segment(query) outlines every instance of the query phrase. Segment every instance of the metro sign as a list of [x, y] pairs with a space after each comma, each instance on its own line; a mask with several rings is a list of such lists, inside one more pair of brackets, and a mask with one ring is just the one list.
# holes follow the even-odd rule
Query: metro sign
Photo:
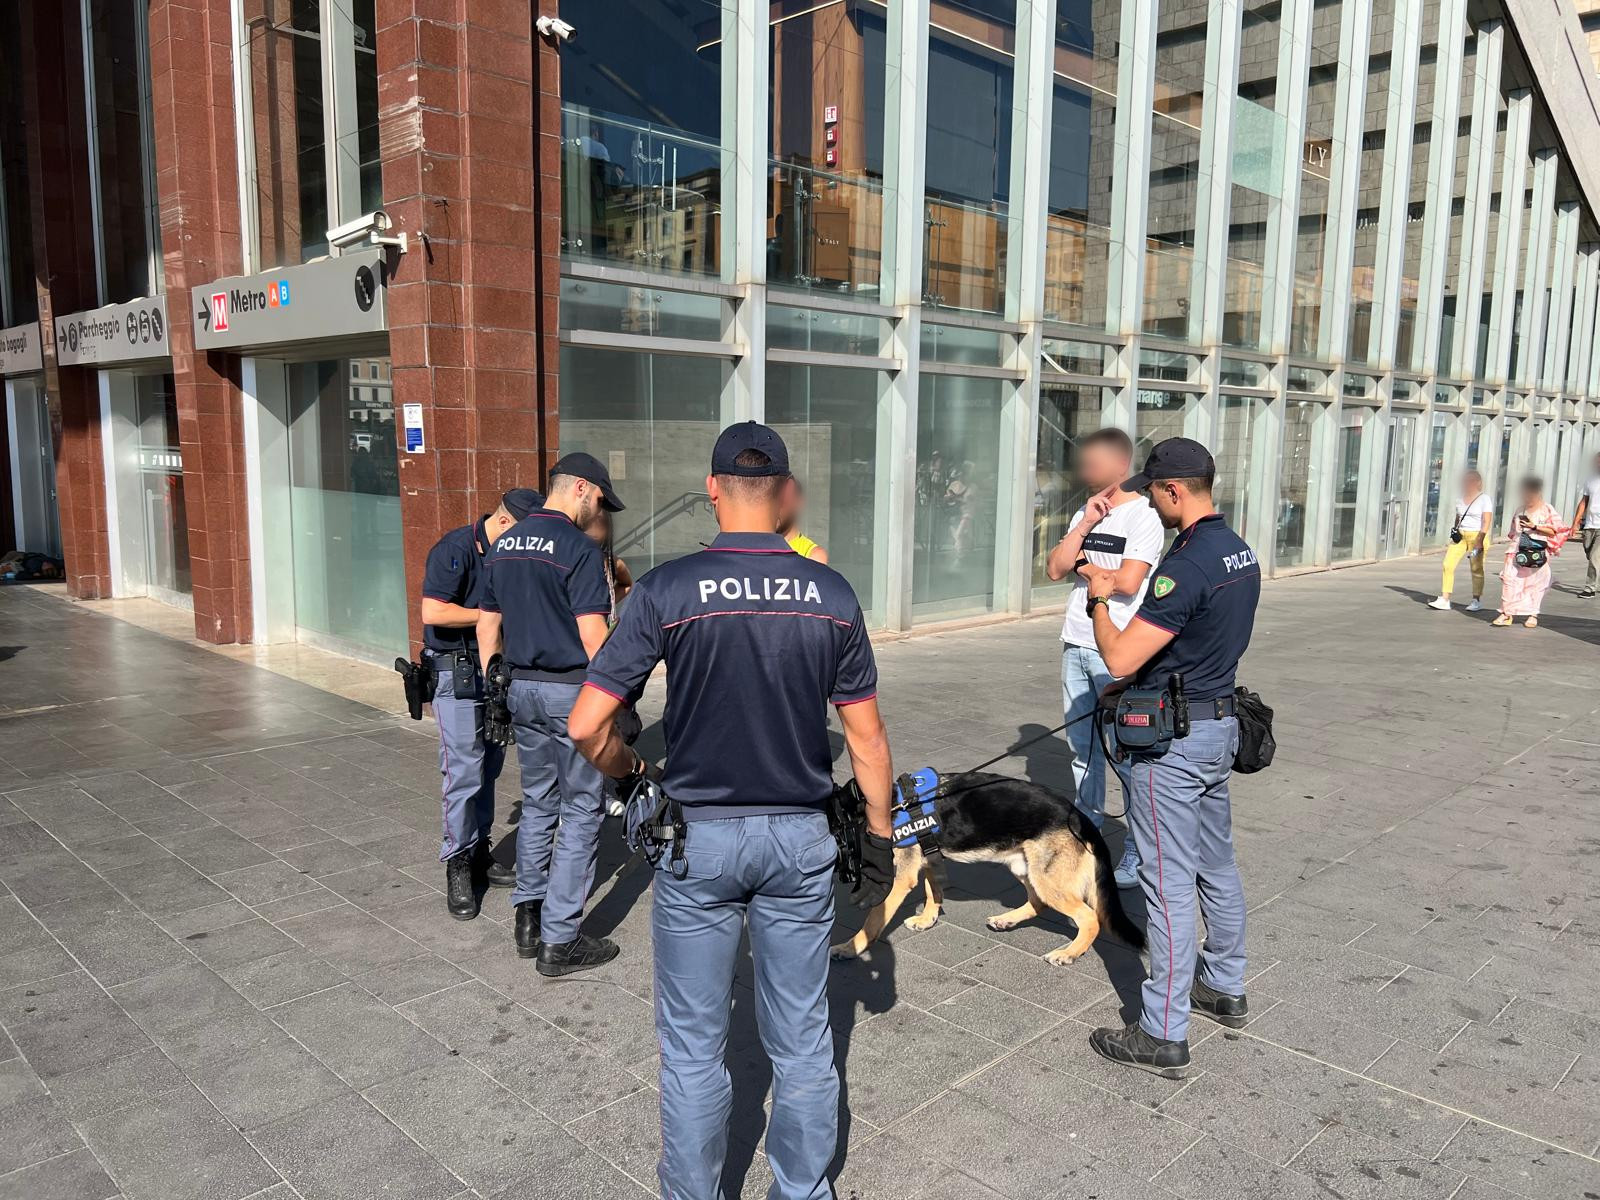
[[229, 329], [228, 316], [228, 296], [226, 292], [216, 292], [211, 295], [210, 300], [212, 318], [211, 323], [212, 330], [216, 332], [225, 332]]

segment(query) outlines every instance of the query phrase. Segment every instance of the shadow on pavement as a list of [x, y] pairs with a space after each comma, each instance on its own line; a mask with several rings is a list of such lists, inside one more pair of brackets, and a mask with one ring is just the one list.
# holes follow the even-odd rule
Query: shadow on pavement
[[[1538, 628], [1527, 631], [1522, 625], [1522, 618], [1517, 618], [1514, 625], [1504, 630], [1509, 635], [1516, 629], [1530, 635], [1545, 630], [1562, 634], [1593, 646], [1600, 646], [1600, 617], [1590, 618], [1574, 617], [1562, 614], [1540, 613]], [[1497, 608], [1487, 603], [1479, 612], [1469, 613], [1459, 605], [1449, 613], [1440, 613], [1441, 617], [1460, 615], [1489, 625], [1497, 615]], [[1406, 597], [1424, 606], [1428, 605], [1435, 597], [1418, 590], [1397, 585], [1386, 585], [1387, 590]], [[1560, 587], [1551, 589], [1576, 594], [1571, 588]]]

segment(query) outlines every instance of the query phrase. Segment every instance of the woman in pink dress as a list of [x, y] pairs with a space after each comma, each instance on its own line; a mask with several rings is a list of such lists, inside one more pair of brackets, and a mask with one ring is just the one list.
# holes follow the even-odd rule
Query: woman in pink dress
[[[1525, 617], [1525, 627], [1536, 628], [1543, 599], [1552, 584], [1551, 558], [1557, 553], [1570, 532], [1558, 511], [1543, 499], [1541, 479], [1527, 476], [1520, 484], [1521, 504], [1512, 516], [1504, 567], [1501, 573], [1502, 589], [1498, 615], [1492, 623], [1496, 626], [1509, 626], [1515, 617]], [[1519, 550], [1526, 561], [1531, 550], [1539, 565], [1517, 565]]]

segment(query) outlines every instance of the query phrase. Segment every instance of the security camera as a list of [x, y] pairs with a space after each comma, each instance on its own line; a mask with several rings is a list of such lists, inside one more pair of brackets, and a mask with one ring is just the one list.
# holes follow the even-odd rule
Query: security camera
[[326, 231], [329, 244], [342, 250], [364, 245], [397, 247], [401, 253], [405, 253], [407, 241], [405, 233], [392, 237], [383, 236], [392, 225], [392, 221], [383, 210], [378, 209]]
[[578, 31], [569, 23], [557, 17], [546, 15], [539, 17], [536, 21], [536, 30], [541, 36], [552, 37], [564, 42], [572, 40]]

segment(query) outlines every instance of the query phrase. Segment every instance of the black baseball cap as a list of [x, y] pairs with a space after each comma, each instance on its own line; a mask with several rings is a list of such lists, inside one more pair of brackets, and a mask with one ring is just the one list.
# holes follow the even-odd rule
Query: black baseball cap
[[1146, 460], [1144, 469], [1124, 482], [1120, 488], [1125, 492], [1139, 492], [1148, 488], [1152, 482], [1171, 479], [1204, 478], [1214, 472], [1214, 464], [1211, 454], [1199, 442], [1186, 438], [1178, 437], [1164, 440], [1153, 447]]
[[555, 464], [550, 473], [552, 478], [559, 475], [567, 475], [588, 481], [600, 489], [602, 496], [602, 507], [613, 512], [623, 511], [625, 507], [618, 497], [613, 487], [608, 470], [592, 455], [581, 452], [574, 452], [564, 456]]
[[[711, 469], [711, 474], [751, 477], [788, 476], [790, 472], [788, 451], [781, 437], [769, 427], [752, 421], [730, 425], [721, 432], [714, 446]], [[753, 467], [737, 465], [736, 459], [745, 450], [757, 450], [767, 455], [770, 461], [767, 466]]]
[[519, 521], [545, 506], [546, 497], [541, 493], [531, 488], [514, 488], [506, 492], [502, 499], [502, 504], [510, 515]]

